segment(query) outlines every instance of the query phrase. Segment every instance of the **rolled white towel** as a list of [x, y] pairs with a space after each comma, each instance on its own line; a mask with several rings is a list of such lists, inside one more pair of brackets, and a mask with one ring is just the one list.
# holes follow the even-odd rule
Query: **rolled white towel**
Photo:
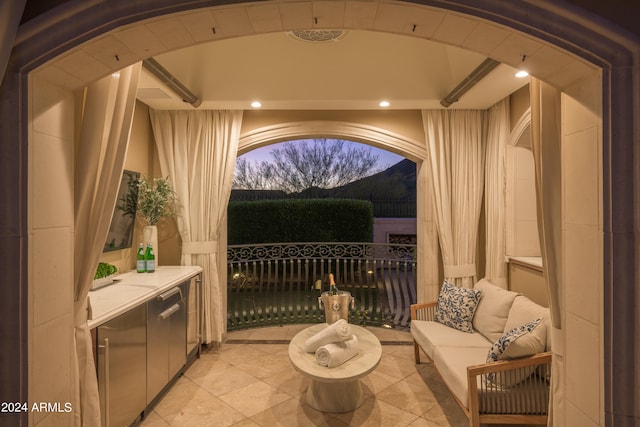
[[358, 354], [359, 350], [358, 339], [354, 334], [351, 339], [343, 342], [329, 343], [318, 348], [315, 353], [316, 362], [321, 365], [330, 368], [336, 367], [344, 363]]
[[308, 339], [307, 340], [304, 345], [304, 350], [309, 353], [313, 353], [321, 346], [329, 343], [340, 342], [348, 340], [353, 336], [350, 326], [347, 321], [343, 319], [339, 319], [339, 320], [325, 328]]

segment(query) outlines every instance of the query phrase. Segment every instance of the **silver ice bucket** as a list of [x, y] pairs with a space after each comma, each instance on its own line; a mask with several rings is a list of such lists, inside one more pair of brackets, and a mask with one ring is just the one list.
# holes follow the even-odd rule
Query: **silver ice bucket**
[[355, 308], [355, 300], [348, 291], [340, 291], [335, 295], [331, 295], [329, 291], [324, 291], [319, 298], [318, 296], [318, 303], [321, 310], [324, 306], [326, 323], [330, 324], [334, 323], [340, 319], [345, 319], [348, 323], [349, 306], [350, 304], [352, 309]]

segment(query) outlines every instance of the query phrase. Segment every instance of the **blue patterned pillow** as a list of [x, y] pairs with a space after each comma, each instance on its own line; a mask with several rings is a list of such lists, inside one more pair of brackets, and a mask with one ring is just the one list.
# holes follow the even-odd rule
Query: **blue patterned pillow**
[[434, 319], [435, 321], [464, 332], [473, 333], [472, 321], [476, 308], [480, 299], [481, 290], [463, 288], [452, 285], [445, 281], [443, 285], [437, 301], [436, 311]]
[[505, 353], [510, 345], [523, 335], [531, 333], [534, 329], [543, 320], [540, 318], [510, 330], [497, 340], [492, 346], [487, 356], [487, 362], [492, 362], [506, 358]]
[[[536, 339], [526, 341], [532, 341], [523, 343], [522, 348], [518, 348], [518, 340], [525, 340], [530, 336], [532, 331], [542, 322], [542, 317], [508, 331], [493, 344], [489, 351], [486, 359], [487, 363], [494, 362], [503, 359], [510, 359], [514, 357], [522, 357], [527, 355], [531, 355], [544, 350], [544, 343], [540, 343], [538, 348]], [[509, 373], [505, 372], [491, 373], [487, 374], [487, 381], [503, 387], [512, 387], [529, 377], [533, 373], [534, 367], [529, 368], [522, 368], [516, 371]]]

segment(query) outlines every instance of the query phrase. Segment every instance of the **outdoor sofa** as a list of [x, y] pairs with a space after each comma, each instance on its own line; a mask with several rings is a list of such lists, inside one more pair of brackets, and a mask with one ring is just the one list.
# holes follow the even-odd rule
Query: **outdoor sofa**
[[430, 360], [469, 419], [470, 426], [478, 426], [482, 423], [547, 424], [550, 389], [551, 357], [550, 348], [550, 318], [549, 309], [536, 304], [523, 295], [500, 288], [483, 278], [476, 283], [473, 289], [460, 288], [444, 283], [437, 301], [411, 305], [411, 332], [414, 340], [415, 360], [419, 365], [421, 348]]

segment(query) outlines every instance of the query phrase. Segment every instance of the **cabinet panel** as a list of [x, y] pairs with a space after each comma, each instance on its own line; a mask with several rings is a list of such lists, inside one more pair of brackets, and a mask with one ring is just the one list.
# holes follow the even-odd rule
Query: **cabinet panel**
[[102, 421], [102, 425], [108, 427], [129, 425], [135, 421], [146, 408], [146, 305], [141, 305], [98, 327], [96, 332], [97, 354], [97, 369]]
[[186, 362], [186, 301], [184, 297], [183, 289], [181, 286], [180, 312], [173, 313], [169, 319], [168, 332], [167, 340], [169, 344], [168, 349], [168, 380], [171, 380], [182, 368]]
[[198, 276], [192, 278], [183, 285], [187, 311], [187, 331], [186, 344], [187, 362], [189, 362], [194, 358], [199, 355], [199, 349], [201, 341], [201, 278], [199, 274]]
[[147, 404], [151, 403], [175, 375], [184, 366], [186, 359], [186, 314], [184, 297], [181, 287], [175, 287], [147, 302], [147, 392]]

